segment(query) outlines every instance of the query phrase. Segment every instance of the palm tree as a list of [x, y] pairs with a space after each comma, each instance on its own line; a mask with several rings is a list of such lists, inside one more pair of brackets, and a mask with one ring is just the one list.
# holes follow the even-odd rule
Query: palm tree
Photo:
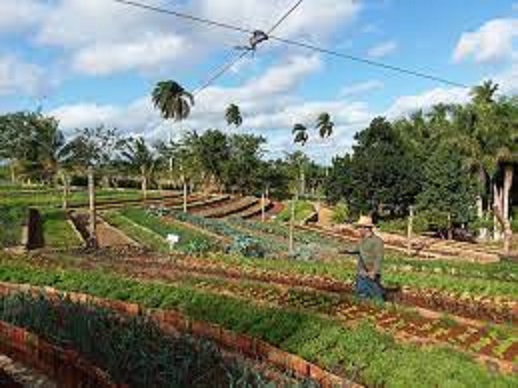
[[318, 116], [317, 121], [316, 127], [319, 131], [320, 137], [322, 138], [326, 138], [332, 135], [334, 126], [334, 124], [329, 113], [323, 112], [325, 113], [322, 113]]
[[228, 125], [234, 125], [238, 127], [242, 124], [243, 120], [240, 110], [240, 108], [236, 105], [232, 103], [227, 108], [225, 112], [225, 118]]
[[152, 99], [155, 106], [161, 113], [162, 117], [166, 119], [173, 119], [176, 121], [180, 121], [185, 119], [190, 115], [191, 108], [194, 104], [194, 96], [188, 92], [178, 83], [172, 80], [167, 81], [162, 81], [157, 83], [152, 93]]
[[295, 124], [293, 128], [292, 133], [294, 136], [294, 143], [297, 143], [302, 145], [303, 146], [306, 144], [309, 138], [307, 131], [307, 127], [302, 124], [298, 123], [296, 124]]
[[122, 156], [127, 159], [131, 168], [140, 172], [142, 193], [144, 199], [147, 199], [147, 191], [148, 183], [151, 178], [155, 168], [156, 162], [156, 157], [148, 146], [143, 138], [139, 138], [135, 139], [130, 139], [126, 144], [125, 148], [122, 152]]
[[484, 81], [481, 85], [476, 86], [471, 90], [471, 94], [473, 101], [476, 105], [489, 104], [494, 103], [494, 96], [500, 85], [494, 83], [492, 80]]
[[[190, 115], [191, 109], [194, 104], [194, 96], [188, 92], [178, 83], [172, 80], [162, 81], [157, 83], [152, 93], [152, 98], [155, 108], [159, 109], [163, 118], [166, 119], [172, 119], [176, 121], [181, 121], [185, 119]], [[185, 180], [184, 182], [184, 211], [186, 207]], [[169, 163], [172, 172], [173, 159], [171, 155]]]

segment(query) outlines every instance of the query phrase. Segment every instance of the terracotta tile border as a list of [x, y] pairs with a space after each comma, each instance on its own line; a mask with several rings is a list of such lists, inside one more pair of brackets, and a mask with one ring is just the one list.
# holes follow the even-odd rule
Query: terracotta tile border
[[60, 347], [50, 344], [34, 334], [22, 328], [14, 326], [0, 320], [0, 351], [4, 354], [21, 363], [37, 370], [59, 383], [58, 386], [69, 387], [83, 387], [117, 388], [128, 387], [125, 385], [115, 384], [111, 379], [108, 374], [84, 359], [75, 351], [71, 350], [66, 350]]
[[311, 363], [295, 355], [286, 352], [259, 339], [225, 329], [218, 325], [206, 322], [193, 320], [174, 310], [148, 309], [137, 304], [100, 298], [86, 294], [70, 292], [63, 292], [50, 287], [36, 287], [25, 284], [15, 284], [0, 282], [0, 294], [5, 295], [18, 292], [27, 292], [37, 294], [45, 293], [50, 299], [67, 296], [71, 301], [79, 303], [86, 303], [107, 308], [122, 314], [132, 316], [149, 316], [163, 331], [168, 332], [173, 328], [177, 331], [212, 340], [224, 348], [270, 364], [286, 372], [292, 372], [299, 377], [315, 379], [323, 388], [345, 387], [358, 388], [362, 386], [353, 382], [348, 381], [325, 370], [317, 365]]

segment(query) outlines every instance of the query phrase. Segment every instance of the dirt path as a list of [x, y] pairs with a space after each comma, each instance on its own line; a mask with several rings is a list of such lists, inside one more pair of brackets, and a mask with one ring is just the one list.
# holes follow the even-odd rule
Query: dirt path
[[17, 362], [16, 362], [6, 355], [0, 354], [0, 386], [3, 387], [15, 388], [19, 387], [36, 388], [57, 388], [58, 385], [42, 374]]
[[102, 219], [98, 217], [97, 222], [97, 232], [99, 247], [102, 248], [114, 248], [125, 247], [130, 246], [137, 247], [140, 245], [130, 238], [118, 229], [110, 225]]

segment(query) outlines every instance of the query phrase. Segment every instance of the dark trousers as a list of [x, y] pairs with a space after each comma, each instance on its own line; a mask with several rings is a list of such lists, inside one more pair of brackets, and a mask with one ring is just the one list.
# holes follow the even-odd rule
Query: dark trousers
[[374, 279], [372, 279], [369, 277], [358, 274], [356, 278], [356, 295], [361, 298], [366, 298], [380, 300], [384, 300], [384, 291], [380, 283], [381, 279], [380, 274], [376, 275]]

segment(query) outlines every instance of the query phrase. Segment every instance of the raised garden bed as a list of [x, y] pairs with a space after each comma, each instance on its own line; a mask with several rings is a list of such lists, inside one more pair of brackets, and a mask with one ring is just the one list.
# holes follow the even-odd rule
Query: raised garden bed
[[492, 384], [514, 386], [517, 382], [515, 377], [506, 377], [492, 373], [464, 356], [448, 349], [438, 348], [421, 349], [414, 346], [396, 343], [391, 336], [381, 334], [367, 323], [345, 329], [339, 322], [314, 315], [267, 307], [254, 306], [248, 302], [217, 295], [211, 295], [184, 287], [173, 287], [155, 283], [146, 283], [110, 276], [102, 272], [88, 273], [60, 270], [59, 274], [49, 269], [39, 270], [29, 267], [9, 270], [4, 265], [0, 274], [3, 279], [7, 276], [13, 281], [25, 279], [39, 285], [52, 285], [69, 291], [85, 291], [100, 296], [130, 300], [149, 307], [178, 308], [187, 316], [222, 325], [226, 328], [251, 335], [311, 361], [341, 375], [352, 376], [370, 386], [410, 386], [433, 387], [439, 386], [445, 381], [464, 386], [486, 386]]

